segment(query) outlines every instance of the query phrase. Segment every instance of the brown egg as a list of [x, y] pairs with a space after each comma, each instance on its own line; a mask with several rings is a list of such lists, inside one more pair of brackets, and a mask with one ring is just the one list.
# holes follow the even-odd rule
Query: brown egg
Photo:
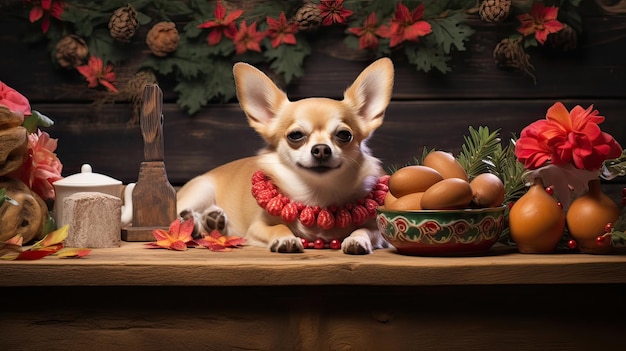
[[447, 178], [435, 184], [425, 191], [421, 200], [421, 207], [426, 210], [436, 210], [457, 209], [468, 208], [472, 200], [472, 188], [468, 182], [459, 178]]
[[390, 191], [388, 191], [384, 199], [384, 207], [387, 208], [394, 202], [398, 199], [394, 196], [392, 194]]
[[503, 183], [498, 176], [491, 173], [483, 173], [476, 176], [470, 183], [473, 194], [473, 203], [479, 207], [494, 207], [501, 206], [505, 195], [505, 188]]
[[439, 172], [444, 179], [449, 178], [459, 178], [468, 181], [468, 177], [465, 170], [452, 154], [447, 152], [441, 151], [433, 151], [427, 154], [422, 163], [422, 165], [432, 168]]
[[394, 201], [388, 206], [386, 204], [385, 208], [389, 210], [396, 210], [407, 211], [420, 210], [422, 209], [421, 204], [421, 200], [423, 196], [424, 192], [418, 192], [416, 193], [411, 193], [403, 196], [399, 198]]
[[444, 179], [437, 171], [429, 167], [418, 165], [413, 165], [400, 168], [389, 177], [389, 191], [397, 198], [401, 197], [410, 193], [423, 192], [434, 184]]

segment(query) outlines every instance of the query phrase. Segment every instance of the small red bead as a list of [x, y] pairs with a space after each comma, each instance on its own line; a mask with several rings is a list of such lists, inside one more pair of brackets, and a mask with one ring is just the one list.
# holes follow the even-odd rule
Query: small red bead
[[572, 249], [576, 249], [577, 247], [577, 242], [574, 240], [569, 240], [567, 244], [568, 248]]
[[554, 194], [554, 190], [552, 186], [549, 186], [545, 188], [545, 190], [549, 195], [553, 195]]
[[611, 232], [613, 227], [612, 224], [613, 223], [607, 223], [605, 226], [604, 231], [605, 229], [605, 233], [609, 233]]
[[606, 237], [603, 235], [601, 235], [597, 237], [596, 240], [597, 245], [602, 246], [604, 246], [606, 243]]
[[307, 239], [303, 238], [300, 238], [303, 246], [306, 250], [308, 248], [310, 243]]
[[317, 249], [324, 249], [325, 245], [325, 242], [321, 239], [316, 239], [314, 243], [314, 248]]
[[340, 241], [336, 239], [332, 239], [330, 243], [330, 248], [333, 250], [339, 250], [341, 247], [341, 241]]
[[563, 206], [561, 202], [559, 202], [561, 201], [557, 202], [557, 206], [560, 206], [558, 207], [563, 208]]

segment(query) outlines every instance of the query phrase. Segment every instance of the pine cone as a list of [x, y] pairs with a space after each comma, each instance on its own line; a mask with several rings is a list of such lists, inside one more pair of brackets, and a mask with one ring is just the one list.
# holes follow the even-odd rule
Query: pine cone
[[530, 57], [524, 50], [521, 44], [521, 39], [513, 39], [505, 38], [498, 43], [494, 49], [493, 54], [494, 59], [498, 67], [505, 70], [512, 70], [517, 69], [530, 76], [535, 80], [534, 72], [534, 68], [530, 62]]
[[88, 47], [85, 41], [81, 37], [74, 35], [67, 35], [58, 41], [55, 48], [55, 56], [59, 65], [64, 68], [73, 69], [81, 65], [83, 65], [88, 55]]
[[484, 21], [492, 23], [498, 23], [503, 21], [509, 16], [511, 8], [511, 0], [485, 0], [480, 3], [479, 12], [480, 18]]
[[321, 12], [318, 5], [314, 3], [310, 2], [305, 2], [303, 6], [299, 8], [294, 17], [294, 21], [298, 24], [300, 30], [307, 31], [311, 31], [317, 29], [320, 25], [322, 19], [321, 16]]
[[568, 51], [573, 50], [577, 48], [578, 36], [576, 31], [569, 25], [564, 23], [562, 28], [559, 32], [549, 34], [547, 38], [546, 44], [552, 48], [559, 49], [564, 51]]
[[111, 37], [122, 42], [128, 42], [135, 33], [139, 25], [137, 18], [137, 14], [135, 10], [131, 5], [126, 5], [128, 6], [118, 8], [114, 12], [109, 21], [108, 26]]
[[179, 41], [179, 34], [173, 22], [167, 22], [163, 21], [156, 24], [151, 28], [147, 35], [146, 42], [153, 54], [160, 57], [164, 57], [169, 53], [173, 52], [177, 49]]

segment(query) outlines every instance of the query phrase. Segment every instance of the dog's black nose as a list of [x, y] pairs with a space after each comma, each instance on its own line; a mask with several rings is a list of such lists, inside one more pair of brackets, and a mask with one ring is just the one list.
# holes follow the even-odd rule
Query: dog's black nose
[[311, 152], [314, 158], [321, 161], [330, 158], [330, 157], [332, 153], [331, 149], [328, 145], [324, 144], [317, 144], [312, 147]]

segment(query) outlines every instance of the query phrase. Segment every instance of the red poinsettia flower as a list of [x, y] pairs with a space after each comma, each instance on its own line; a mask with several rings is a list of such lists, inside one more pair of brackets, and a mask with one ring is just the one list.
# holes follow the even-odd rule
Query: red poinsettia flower
[[18, 92], [1, 81], [0, 82], [0, 105], [7, 107], [11, 111], [15, 113], [21, 114], [23, 116], [30, 116], [32, 113], [30, 104], [27, 98]]
[[54, 0], [23, 0], [27, 3], [31, 3], [33, 7], [32, 8], [29, 14], [29, 19], [31, 23], [33, 23], [41, 19], [42, 20], [41, 27], [44, 34], [48, 31], [50, 24], [50, 17], [57, 18], [55, 19], [61, 20], [61, 16], [63, 12], [64, 5], [62, 1]]
[[382, 31], [380, 31], [376, 14], [377, 13], [371, 12], [365, 20], [362, 27], [354, 27], [348, 28], [348, 32], [349, 32], [359, 37], [359, 48], [363, 50], [365, 49], [376, 50], [379, 44], [379, 36], [381, 36]]
[[51, 139], [48, 133], [38, 130], [37, 133], [30, 133], [28, 136], [28, 150], [24, 157], [24, 161], [21, 166], [10, 174], [10, 176], [20, 180], [25, 184], [43, 199], [55, 199], [54, 182], [63, 178], [61, 174], [63, 166], [55, 153], [58, 139]]
[[149, 247], [154, 248], [164, 248], [179, 251], [183, 251], [187, 250], [188, 246], [197, 246], [192, 237], [194, 226], [193, 217], [182, 221], [179, 218], [172, 221], [167, 231], [160, 229], [155, 229], [152, 233], [156, 240], [156, 242], [152, 242], [145, 244]]
[[432, 31], [431, 25], [426, 21], [422, 20], [424, 11], [424, 4], [420, 3], [413, 11], [409, 11], [408, 7], [401, 2], [396, 5], [396, 10], [392, 19], [389, 27], [385, 25], [381, 26], [380, 31], [380, 36], [386, 38], [390, 38], [390, 47], [394, 47], [406, 41], [411, 41], [415, 42], [419, 41], [419, 38], [430, 34]]
[[112, 92], [119, 92], [114, 85], [116, 78], [112, 65], [104, 66], [102, 59], [92, 56], [89, 60], [87, 65], [77, 67], [77, 70], [87, 79], [89, 88], [94, 88], [100, 85], [102, 85]]
[[334, 23], [342, 24], [347, 22], [348, 17], [350, 17], [353, 13], [353, 11], [346, 9], [343, 5], [343, 0], [321, 0], [319, 5], [320, 13], [322, 20], [322, 25], [327, 26], [331, 25]]
[[257, 31], [257, 23], [255, 22], [248, 26], [245, 21], [242, 21], [238, 30], [233, 39], [234, 45], [235, 43], [236, 54], [241, 54], [249, 50], [259, 52], [261, 52], [260, 42], [264, 39], [265, 33]]
[[569, 113], [562, 103], [558, 102], [548, 109], [545, 120], [541, 120], [534, 122], [522, 130], [520, 137], [516, 143], [515, 153], [518, 159], [528, 169], [536, 169], [548, 163], [558, 165], [573, 164], [576, 168], [594, 171], [599, 169], [605, 160], [619, 157], [623, 151], [620, 145], [611, 135], [601, 131], [599, 125], [606, 119], [593, 109], [593, 105], [586, 109], [576, 105]]
[[282, 43], [293, 45], [297, 44], [296, 43], [296, 39], [294, 34], [296, 33], [298, 28], [298, 24], [292, 21], [287, 21], [284, 11], [281, 11], [278, 20], [268, 16], [266, 19], [269, 26], [267, 33], [268, 37], [271, 38], [271, 43], [273, 48], [277, 47]]
[[197, 28], [204, 28], [213, 29], [209, 32], [208, 39], [208, 44], [212, 46], [218, 44], [224, 35], [231, 40], [237, 31], [235, 23], [235, 20], [239, 18], [244, 12], [241, 8], [228, 13], [227, 12], [221, 1], [217, 1], [214, 13], [215, 19], [203, 23], [197, 26]]
[[535, 33], [535, 38], [539, 43], [544, 44], [547, 39], [547, 36], [551, 33], [555, 33], [561, 30], [563, 27], [562, 23], [557, 20], [558, 12], [558, 7], [545, 7], [542, 2], [534, 2], [529, 13], [518, 15], [517, 17], [521, 24], [522, 25], [516, 29], [524, 36], [526, 36]]

